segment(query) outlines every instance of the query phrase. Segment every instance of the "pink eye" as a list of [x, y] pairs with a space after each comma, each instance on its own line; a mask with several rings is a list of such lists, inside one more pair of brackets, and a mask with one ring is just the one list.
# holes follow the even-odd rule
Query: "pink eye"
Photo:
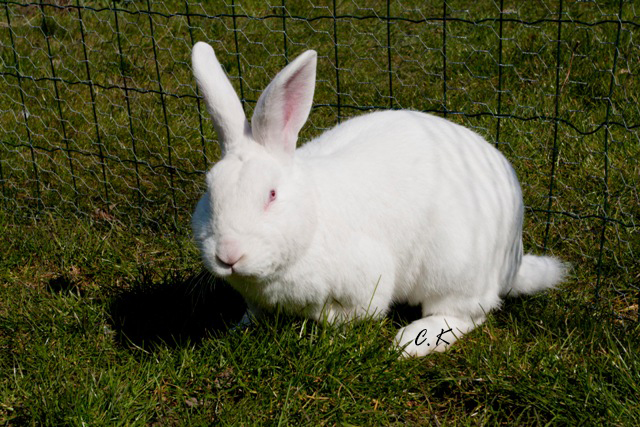
[[276, 199], [277, 195], [275, 190], [273, 189], [269, 191], [269, 197], [267, 201], [264, 206], [264, 207], [265, 212]]

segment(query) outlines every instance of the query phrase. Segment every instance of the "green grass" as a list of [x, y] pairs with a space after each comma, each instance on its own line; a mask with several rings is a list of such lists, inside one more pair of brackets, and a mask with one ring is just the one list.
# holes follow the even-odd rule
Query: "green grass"
[[[357, 19], [349, 16], [387, 16], [384, 2], [365, 8], [357, 2], [336, 2], [339, 21], [332, 20], [333, 2], [287, 2], [286, 50], [280, 9], [258, 1], [236, 2], [234, 24], [231, 5], [216, 10], [189, 3], [190, 18], [171, 14], [186, 12], [185, 2], [153, 3], [134, 1], [119, 2], [118, 23], [108, 1], [93, 2], [79, 12], [64, 1], [46, 6], [1, 4], [0, 36], [0, 188], [0, 423], [7, 425], [442, 425], [640, 425], [640, 327], [638, 322], [639, 180], [638, 106], [640, 53], [633, 38], [639, 23], [629, 3], [623, 3], [620, 31], [616, 22], [619, 2], [564, 2], [560, 44], [556, 21], [559, 2], [504, 2], [502, 51], [499, 47], [500, 13], [495, 2], [448, 0], [446, 34], [441, 21], [413, 22], [442, 15], [442, 2], [390, 2], [391, 15], [401, 20]], [[513, 164], [522, 184], [527, 209], [523, 239], [527, 250], [555, 254], [575, 265], [570, 281], [555, 291], [508, 302], [447, 353], [401, 362], [390, 348], [395, 330], [414, 314], [402, 306], [387, 319], [334, 327], [278, 316], [246, 330], [229, 330], [243, 312], [241, 297], [204, 273], [189, 234], [189, 217], [203, 186], [202, 173], [219, 157], [215, 133], [196, 97], [189, 65], [189, 49], [196, 40], [210, 41], [243, 98], [249, 116], [264, 85], [288, 60], [309, 47], [320, 53], [315, 105], [300, 140], [307, 140], [340, 121], [375, 106], [435, 111], [476, 130], [499, 148]], [[443, 35], [447, 42], [446, 85], [444, 80]], [[87, 84], [86, 49], [93, 86]]]
[[490, 315], [487, 323], [458, 342], [449, 352], [421, 359], [400, 361], [390, 347], [396, 328], [413, 314], [401, 309], [383, 322], [371, 320], [335, 327], [276, 315], [246, 330], [230, 330], [224, 325], [238, 320], [243, 309], [241, 300], [222, 284], [198, 273], [197, 251], [187, 237], [165, 238], [89, 221], [70, 226], [67, 221], [50, 218], [22, 227], [3, 225], [1, 286], [0, 332], [3, 354], [0, 369], [0, 418], [7, 425], [202, 425], [214, 422], [227, 425], [362, 425], [485, 424], [636, 425], [640, 420], [640, 327], [637, 322], [614, 322], [603, 307], [589, 305], [577, 278], [555, 292], [506, 302], [503, 309]]

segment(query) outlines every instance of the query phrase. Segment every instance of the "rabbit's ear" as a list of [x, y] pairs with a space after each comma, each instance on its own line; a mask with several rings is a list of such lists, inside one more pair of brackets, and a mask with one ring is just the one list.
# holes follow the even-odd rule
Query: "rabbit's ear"
[[315, 83], [317, 55], [315, 51], [309, 50], [299, 56], [278, 73], [259, 98], [252, 119], [252, 132], [255, 140], [271, 150], [281, 151], [291, 156], [295, 150], [298, 133], [308, 117], [312, 105]]
[[240, 143], [243, 134], [250, 134], [251, 129], [245, 115], [240, 101], [231, 83], [219, 63], [211, 46], [203, 42], [197, 42], [192, 49], [192, 68], [199, 88], [202, 93], [209, 112], [211, 116], [220, 141], [223, 152], [228, 150], [232, 145]]

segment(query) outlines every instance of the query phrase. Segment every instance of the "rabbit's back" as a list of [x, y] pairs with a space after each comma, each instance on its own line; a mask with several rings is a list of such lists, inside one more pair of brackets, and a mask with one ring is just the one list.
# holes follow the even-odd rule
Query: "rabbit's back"
[[[366, 238], [386, 249], [385, 254], [393, 258], [395, 281], [393, 299], [417, 303], [424, 300], [425, 291], [446, 291], [450, 296], [483, 282], [497, 289], [512, 281], [520, 262], [521, 250], [522, 201], [518, 181], [510, 165], [501, 153], [474, 132], [439, 117], [411, 111], [385, 111], [358, 117], [340, 125], [299, 149], [299, 156], [315, 181], [318, 194], [319, 226], [325, 234], [323, 245], [333, 241], [338, 246], [349, 240]], [[328, 247], [328, 251], [340, 254], [340, 247]]]

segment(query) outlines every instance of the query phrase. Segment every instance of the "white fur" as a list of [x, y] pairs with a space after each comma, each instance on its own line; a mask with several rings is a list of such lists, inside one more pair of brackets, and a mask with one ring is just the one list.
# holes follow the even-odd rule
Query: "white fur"
[[[225, 154], [207, 175], [208, 189], [196, 207], [191, 225], [207, 269], [226, 280], [244, 296], [253, 314], [277, 309], [318, 319], [340, 320], [371, 314], [382, 317], [394, 302], [421, 304], [424, 317], [401, 329], [395, 339], [406, 355], [420, 356], [447, 348], [454, 340], [484, 321], [486, 312], [500, 305], [501, 296], [528, 293], [551, 287], [564, 278], [564, 265], [553, 258], [525, 256], [523, 261], [521, 236], [523, 207], [519, 184], [512, 168], [502, 154], [476, 133], [442, 118], [413, 111], [376, 112], [351, 119], [295, 150], [297, 135], [310, 111], [315, 80], [316, 52], [305, 51], [278, 74], [260, 97], [249, 128], [235, 94], [208, 44], [198, 42], [193, 49], [193, 69], [217, 128]], [[276, 201], [270, 201], [271, 189], [276, 191]]]

